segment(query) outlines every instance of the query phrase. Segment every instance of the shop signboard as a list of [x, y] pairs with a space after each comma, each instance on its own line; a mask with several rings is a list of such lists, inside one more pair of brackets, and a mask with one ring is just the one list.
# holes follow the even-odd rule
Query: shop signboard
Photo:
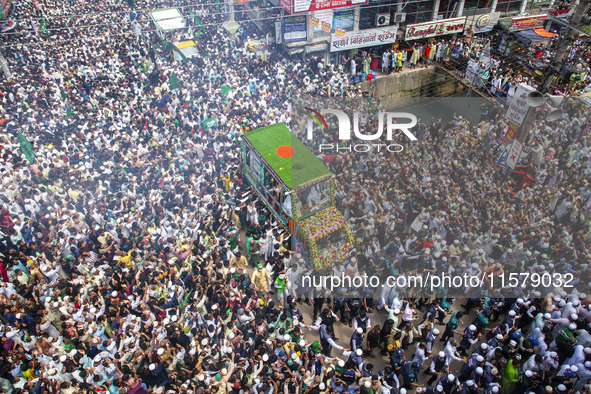
[[446, 35], [451, 34], [462, 33], [465, 27], [466, 17], [462, 17], [460, 18], [455, 18], [437, 21], [428, 22], [410, 25], [407, 26], [405, 36], [406, 41], [426, 38]]
[[282, 28], [282, 24], [281, 21], [276, 21], [275, 24], [275, 38], [277, 43], [280, 44], [283, 42]]
[[354, 25], [354, 9], [350, 8], [351, 9], [341, 9], [333, 11], [333, 26], [336, 28], [344, 28], [342, 29], [352, 28]]
[[321, 52], [326, 50], [327, 46], [327, 44], [325, 43], [319, 43], [321, 44], [310, 45], [305, 47], [305, 51], [306, 53], [317, 52]]
[[290, 42], [307, 41], [307, 21], [305, 15], [300, 15], [298, 16], [292, 16], [284, 18], [283, 29], [283, 38], [286, 43]]
[[513, 18], [511, 23], [508, 29], [510, 31], [517, 31], [521, 30], [532, 29], [536, 27], [541, 26], [546, 19], [548, 15], [544, 14], [543, 15], [531, 16], [525, 17]]
[[331, 34], [331, 46], [330, 51], [333, 52], [348, 50], [358, 48], [388, 44], [396, 42], [397, 26], [389, 26], [387, 27], [354, 31], [348, 31], [342, 36], [339, 34]]
[[280, 4], [288, 13], [292, 14], [306, 12], [310, 12], [345, 7], [367, 4], [369, 0], [280, 0]]
[[498, 22], [501, 12], [495, 12], [491, 13], [469, 16], [467, 17], [465, 25], [465, 29], [471, 28], [475, 34], [491, 31]]
[[558, 8], [551, 11], [552, 15], [556, 17], [563, 18], [572, 16], [576, 7], [574, 6], [570, 6], [572, 7], [568, 7]]

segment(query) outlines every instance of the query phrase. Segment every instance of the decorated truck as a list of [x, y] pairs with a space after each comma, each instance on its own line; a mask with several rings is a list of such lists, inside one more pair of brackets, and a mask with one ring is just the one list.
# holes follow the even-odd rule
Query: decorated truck
[[334, 183], [332, 175], [324, 163], [319, 159], [282, 123], [278, 123], [251, 131], [245, 134], [241, 140], [241, 160], [245, 178], [276, 217], [292, 230], [293, 249], [303, 251], [306, 259], [315, 270], [322, 273], [330, 271], [335, 263], [345, 260], [354, 246], [353, 235], [344, 218], [334, 205]]

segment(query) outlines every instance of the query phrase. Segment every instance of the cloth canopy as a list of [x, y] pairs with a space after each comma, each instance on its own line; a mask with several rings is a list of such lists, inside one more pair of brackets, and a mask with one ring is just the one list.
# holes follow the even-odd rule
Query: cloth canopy
[[[545, 30], [541, 28], [539, 29], [532, 29], [515, 32], [514, 33], [524, 44], [528, 45], [533, 42], [542, 41], [554, 35], [554, 33], [550, 33], [545, 31]], [[540, 30], [544, 32], [544, 36], [535, 31]]]
[[558, 33], [554, 33], [546, 31], [544, 28], [537, 28], [532, 30], [540, 36], [546, 38], [552, 37], [556, 35]]

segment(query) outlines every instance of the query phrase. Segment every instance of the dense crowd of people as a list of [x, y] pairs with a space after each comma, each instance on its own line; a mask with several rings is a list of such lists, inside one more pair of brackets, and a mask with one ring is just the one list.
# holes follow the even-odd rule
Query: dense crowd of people
[[[525, 45], [509, 33], [498, 31], [488, 34], [474, 34], [469, 29], [464, 36], [451, 39], [447, 38], [432, 38], [425, 42], [404, 42], [395, 49], [388, 48], [380, 54], [364, 52], [348, 60], [343, 54], [341, 60], [342, 66], [350, 70], [352, 74], [363, 73], [367, 74], [371, 70], [378, 70], [384, 73], [400, 72], [406, 70], [427, 67], [433, 64], [439, 64], [453, 71], [475, 89], [479, 89], [488, 95], [498, 100], [504, 105], [508, 105], [512, 99], [519, 84], [524, 83], [540, 88], [544, 81], [544, 73], [552, 64], [555, 55], [564, 40], [563, 34], [557, 35], [540, 43]], [[587, 42], [579, 37], [567, 49], [559, 78], [555, 78], [552, 88], [553, 94], [568, 95], [578, 95], [591, 91], [591, 49]], [[379, 66], [369, 68], [374, 57], [379, 57]]]
[[[1, 35], [4, 55], [12, 77], [0, 80], [1, 119], [0, 268], [0, 391], [11, 393], [326, 393], [330, 392], [389, 393], [559, 393], [590, 392], [591, 360], [591, 283], [587, 283], [589, 255], [589, 116], [578, 103], [569, 101], [562, 119], [549, 123], [541, 115], [525, 144], [533, 150], [513, 174], [494, 164], [503, 149], [503, 114], [494, 108], [478, 125], [456, 115], [448, 122], [421, 123], [413, 130], [420, 139], [402, 154], [342, 154], [329, 164], [336, 179], [336, 203], [355, 233], [357, 248], [346, 261], [333, 269], [349, 276], [438, 272], [572, 274], [572, 288], [556, 285], [541, 287], [440, 288], [432, 294], [417, 288], [347, 289], [305, 288], [301, 275], [314, 274], [292, 244], [290, 230], [277, 221], [241, 176], [239, 137], [258, 127], [284, 121], [296, 133], [303, 131], [287, 98], [306, 96], [309, 101], [330, 97], [351, 98], [356, 108], [376, 109], [342, 69], [314, 58], [288, 59], [272, 48], [266, 60], [245, 45], [249, 35], [232, 36], [219, 24], [225, 19], [217, 4], [180, 4], [194, 33], [199, 29], [197, 56], [187, 61], [174, 61], [146, 12], [166, 5], [156, 1], [124, 4], [87, 0], [78, 2], [14, 2], [15, 28]], [[202, 28], [188, 15], [189, 9], [201, 18]]]

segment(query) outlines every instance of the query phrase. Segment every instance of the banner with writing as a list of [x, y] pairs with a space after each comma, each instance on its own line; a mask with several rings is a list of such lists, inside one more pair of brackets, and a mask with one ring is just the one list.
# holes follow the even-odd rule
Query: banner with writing
[[336, 28], [352, 28], [354, 25], [354, 9], [350, 9], [334, 10], [333, 13], [333, 26]]
[[513, 142], [509, 150], [507, 155], [506, 164], [509, 168], [514, 169], [521, 154], [521, 153], [523, 146], [519, 141], [515, 140], [513, 140]]
[[527, 98], [529, 94], [536, 90], [532, 87], [523, 83], [518, 85], [513, 98], [511, 101], [504, 118], [520, 126], [523, 122], [525, 118], [530, 107], [527, 102]]
[[514, 140], [517, 135], [517, 133], [519, 129], [519, 125], [516, 124], [510, 121], [508, 126], [505, 132], [502, 142], [504, 145], [508, 145], [510, 142]]
[[307, 20], [305, 14], [300, 16], [285, 17], [283, 25], [284, 38], [284, 42], [290, 42], [307, 41]]
[[333, 10], [329, 9], [328, 10], [316, 11], [312, 13], [312, 17], [310, 19], [310, 23], [312, 24], [314, 32], [323, 31], [323, 23], [327, 23], [332, 26]]
[[513, 18], [510, 26], [509, 27], [509, 31], [517, 31], [521, 30], [530, 29], [539, 26], [546, 20], [547, 16], [546, 13], [542, 15], [531, 16], [525, 17]]
[[397, 27], [395, 26], [390, 26], [388, 27], [362, 30], [354, 32], [348, 31], [344, 35], [336, 34], [331, 34], [331, 46], [330, 51], [333, 52], [348, 50], [358, 48], [394, 43], [396, 41]]
[[460, 18], [456, 18], [415, 24], [407, 26], [405, 36], [405, 40], [412, 40], [458, 33], [463, 32], [465, 25], [466, 17], [462, 17]]

